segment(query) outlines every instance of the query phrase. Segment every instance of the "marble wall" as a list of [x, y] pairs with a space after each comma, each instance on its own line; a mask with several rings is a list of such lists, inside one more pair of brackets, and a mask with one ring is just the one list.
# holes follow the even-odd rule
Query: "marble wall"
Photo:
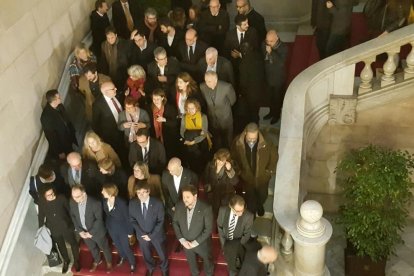
[[0, 117], [2, 122], [0, 129], [0, 192], [0, 247], [2, 243], [12, 216], [33, 156], [41, 132], [40, 119], [43, 96], [48, 89], [56, 88], [65, 65], [65, 61], [76, 43], [80, 41], [86, 34], [89, 28], [89, 14], [94, 4], [94, 0], [1, 0], [0, 5], [0, 39], [2, 47], [0, 54]]
[[[414, 108], [414, 98], [406, 100], [392, 103], [363, 111], [357, 113], [356, 123], [353, 125], [330, 125], [326, 124], [322, 129], [317, 139], [307, 154], [306, 167], [307, 175], [302, 180], [302, 185], [308, 192], [307, 198], [320, 201], [324, 207], [324, 211], [336, 211], [341, 201], [340, 193], [340, 189], [336, 184], [336, 180], [335, 169], [338, 163], [349, 149], [359, 148], [367, 145], [370, 143], [396, 149], [407, 150], [414, 154], [414, 118], [411, 113]], [[414, 218], [414, 207], [412, 207], [411, 213]]]

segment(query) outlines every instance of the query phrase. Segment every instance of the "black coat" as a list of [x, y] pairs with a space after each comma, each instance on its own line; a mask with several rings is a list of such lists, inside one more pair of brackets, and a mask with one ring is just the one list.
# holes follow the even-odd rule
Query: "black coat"
[[111, 236], [123, 235], [125, 236], [129, 235], [133, 235], [133, 229], [129, 219], [129, 212], [127, 203], [122, 199], [116, 196], [113, 209], [110, 212], [107, 203], [107, 199], [103, 199], [103, 208], [105, 215], [105, 225], [107, 229]]
[[112, 175], [108, 174], [103, 175], [104, 181], [104, 183], [114, 183], [118, 188], [119, 192], [119, 196], [120, 196], [125, 199], [128, 199], [128, 192], [127, 187], [128, 177], [124, 170], [121, 168], [115, 168], [115, 172]]
[[198, 39], [195, 46], [195, 49], [193, 49], [194, 54], [190, 60], [189, 54], [188, 47], [185, 41], [181, 42], [178, 49], [179, 49], [179, 53], [180, 57], [179, 56], [181, 71], [183, 71], [188, 72], [194, 79], [198, 79], [197, 75], [198, 73], [198, 68], [197, 64], [198, 62], [201, 58], [205, 58], [205, 52], [208, 47], [208, 45], [204, 42], [199, 39]]
[[[117, 50], [117, 67], [113, 69], [113, 73], [111, 75], [108, 58], [110, 54], [107, 50], [108, 42], [104, 41], [101, 46], [101, 57], [99, 66], [100, 72], [110, 77], [116, 86], [119, 90], [123, 89], [127, 78], [128, 56], [129, 46], [128, 41], [121, 38], [117, 38], [116, 46]], [[122, 91], [118, 91], [118, 97], [120, 92], [121, 94]]]
[[263, 56], [257, 51], [255, 50], [250, 52], [243, 57], [240, 62], [239, 69], [240, 79], [239, 86], [241, 95], [246, 99], [249, 105], [254, 104], [258, 104], [260, 99], [264, 97], [265, 80], [264, 63]]
[[101, 57], [101, 45], [106, 39], [105, 30], [110, 24], [110, 22], [107, 13], [102, 16], [98, 14], [96, 10], [95, 10], [91, 12], [90, 16], [90, 20], [92, 36], [92, 44], [91, 48], [96, 57], [99, 58]]
[[267, 33], [265, 25], [265, 21], [263, 16], [253, 9], [247, 14], [248, 22], [249, 26], [254, 28], [257, 32], [258, 38], [258, 42], [260, 43], [265, 40], [266, 34]]
[[[159, 174], [160, 176], [166, 165], [166, 156], [164, 147], [161, 142], [151, 137], [150, 138], [150, 144], [148, 154], [148, 162], [149, 172], [152, 174]], [[142, 148], [136, 143], [131, 143], [130, 147], [129, 156], [129, 162], [132, 168], [137, 161], [143, 161]]]
[[156, 47], [156, 45], [152, 43], [148, 42], [147, 43], [147, 47], [143, 50], [142, 50], [136, 45], [134, 41], [131, 40], [127, 43], [129, 44], [128, 49], [128, 58], [129, 66], [134, 65], [138, 65], [142, 66], [145, 70], [147, 70], [148, 64], [153, 61], [154, 61], [154, 56], [153, 52]]
[[[234, 76], [233, 67], [230, 61], [222, 56], [218, 56], [216, 68], [216, 72], [218, 76], [218, 79], [232, 84], [234, 88], [235, 83]], [[198, 63], [199, 70], [201, 78], [200, 81], [204, 83], [204, 75], [208, 68], [207, 63], [205, 59], [200, 59]]]
[[229, 28], [230, 24], [230, 20], [229, 15], [227, 11], [221, 9], [217, 16], [213, 16], [210, 11], [211, 10], [206, 10], [201, 13], [200, 17], [199, 26], [198, 26], [200, 34], [200, 38], [208, 44], [216, 48], [219, 52], [221, 54], [223, 46], [224, 39]]
[[146, 91], [152, 94], [152, 91], [157, 88], [161, 88], [166, 92], [173, 86], [178, 75], [181, 71], [179, 62], [173, 57], [168, 58], [167, 64], [164, 70], [164, 74], [167, 78], [167, 83], [162, 83], [158, 81], [158, 76], [160, 75], [160, 71], [155, 60], [148, 65], [147, 76], [147, 80], [146, 87], [147, 85]]
[[70, 216], [70, 212], [68, 200], [62, 195], [56, 195], [56, 199], [52, 201], [48, 201], [43, 198], [39, 201], [39, 207], [38, 222], [40, 228], [44, 224], [50, 229], [52, 236], [60, 236], [69, 231], [74, 231], [74, 226]]
[[165, 34], [161, 36], [159, 42], [158, 40], [158, 45], [164, 48], [167, 52], [167, 56], [179, 58], [180, 56], [179, 49], [178, 49], [180, 44], [184, 41], [184, 32], [178, 28], [176, 28], [175, 31], [175, 35], [173, 41], [171, 45], [168, 44], [168, 41], [167, 34]]
[[40, 121], [47, 140], [48, 140], [49, 144], [49, 152], [53, 157], [58, 158], [58, 155], [62, 153], [68, 154], [73, 151], [72, 144], [78, 144], [75, 135], [75, 130], [73, 126], [66, 113], [64, 106], [61, 103], [55, 110], [50, 104], [46, 104], [41, 115]]

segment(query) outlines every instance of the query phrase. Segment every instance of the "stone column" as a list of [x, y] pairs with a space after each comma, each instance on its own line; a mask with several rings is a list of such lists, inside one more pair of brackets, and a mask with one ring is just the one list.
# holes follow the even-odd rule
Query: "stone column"
[[322, 206], [317, 201], [309, 200], [302, 204], [300, 211], [300, 216], [297, 221], [296, 226], [296, 230], [291, 233], [292, 237], [294, 240], [294, 276], [329, 276], [330, 274], [328, 269], [325, 264], [325, 251], [326, 245], [332, 235], [332, 226], [326, 219], [322, 217], [323, 213]]

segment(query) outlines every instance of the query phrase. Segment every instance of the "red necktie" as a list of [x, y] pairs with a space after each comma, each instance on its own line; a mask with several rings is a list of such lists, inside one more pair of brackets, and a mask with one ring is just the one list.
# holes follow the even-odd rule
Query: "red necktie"
[[114, 105], [116, 110], [118, 114], [122, 111], [118, 105], [114, 98], [111, 98], [111, 100], [113, 104]]

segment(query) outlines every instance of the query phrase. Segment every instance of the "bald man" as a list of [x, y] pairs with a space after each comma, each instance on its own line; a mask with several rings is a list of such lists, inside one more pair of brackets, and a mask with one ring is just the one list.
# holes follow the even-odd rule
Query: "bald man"
[[227, 11], [223, 9], [221, 5], [219, 0], [210, 0], [209, 4], [209, 8], [201, 13], [199, 24], [200, 38], [211, 46], [215, 47], [221, 53], [223, 49], [223, 44], [226, 34], [229, 29], [230, 23], [229, 15]]
[[247, 16], [249, 24], [252, 27], [257, 31], [259, 41], [263, 41], [265, 37], [266, 33], [265, 21], [263, 16], [256, 11], [254, 9], [251, 5], [249, 0], [236, 0], [236, 8], [239, 14], [242, 14]]
[[178, 46], [180, 64], [181, 70], [187, 72], [196, 80], [199, 76], [197, 75], [198, 71], [198, 67], [197, 64], [200, 59], [204, 58], [205, 52], [208, 46], [206, 43], [198, 39], [198, 34], [196, 30], [190, 27], [185, 34], [185, 40]]
[[62, 166], [61, 173], [64, 178], [65, 184], [70, 188], [77, 184], [82, 184], [85, 188], [87, 193], [92, 196], [100, 198], [101, 187], [103, 182], [103, 177], [99, 172], [97, 167], [94, 163], [87, 160], [82, 160], [81, 155], [76, 152], [72, 152], [67, 155], [67, 164]]
[[276, 31], [272, 29], [267, 32], [266, 38], [261, 46], [261, 50], [264, 57], [266, 81], [269, 89], [270, 99], [269, 106], [270, 104], [270, 112], [263, 119], [271, 119], [271, 125], [279, 121], [285, 92], [285, 83], [286, 75], [285, 71], [288, 48], [280, 39]]
[[117, 89], [113, 82], [105, 82], [101, 84], [101, 89], [102, 97], [98, 97], [93, 104], [92, 109], [92, 128], [100, 137], [105, 142], [111, 145], [113, 149], [117, 152], [122, 161], [124, 161], [125, 155], [125, 150], [123, 142], [123, 133], [118, 128], [118, 123], [119, 115], [122, 111], [122, 106], [116, 97]]
[[172, 218], [175, 211], [175, 206], [182, 198], [181, 192], [181, 188], [187, 185], [192, 185], [198, 188], [198, 177], [195, 173], [188, 169], [183, 167], [179, 158], [174, 157], [170, 159], [166, 170], [164, 170], [161, 181], [165, 200], [165, 205], [167, 214]]
[[278, 255], [276, 251], [273, 247], [267, 245], [258, 250], [258, 248], [250, 250], [246, 253], [241, 269], [238, 276], [249, 276], [253, 275], [258, 276], [266, 276], [268, 271], [267, 269], [267, 265], [276, 261]]

